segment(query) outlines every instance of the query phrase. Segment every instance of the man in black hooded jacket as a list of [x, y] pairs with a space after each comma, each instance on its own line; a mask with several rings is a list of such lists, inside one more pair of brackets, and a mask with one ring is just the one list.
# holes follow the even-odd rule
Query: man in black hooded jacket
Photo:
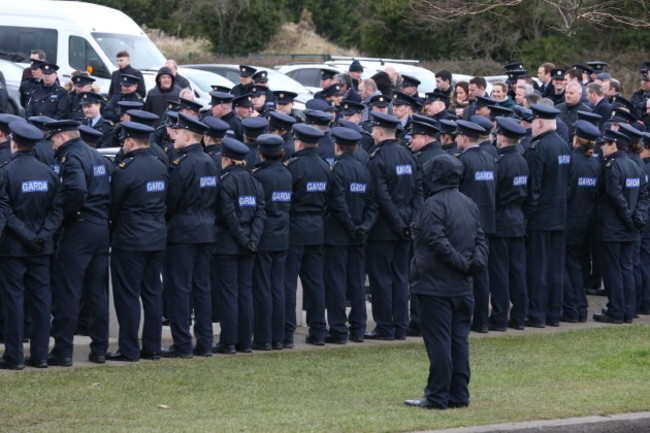
[[168, 100], [177, 102], [181, 89], [175, 82], [174, 74], [170, 68], [164, 66], [159, 69], [156, 78], [156, 86], [147, 93], [144, 110], [156, 114], [162, 118], [168, 107]]

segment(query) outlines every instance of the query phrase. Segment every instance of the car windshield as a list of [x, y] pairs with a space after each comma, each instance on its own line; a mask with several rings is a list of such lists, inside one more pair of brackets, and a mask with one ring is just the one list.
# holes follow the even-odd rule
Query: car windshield
[[125, 50], [129, 52], [132, 67], [141, 70], [151, 70], [156, 71], [165, 64], [166, 59], [154, 44], [147, 38], [143, 36], [131, 35], [112, 33], [92, 33], [93, 36], [106, 55], [117, 68], [116, 55], [119, 51]]

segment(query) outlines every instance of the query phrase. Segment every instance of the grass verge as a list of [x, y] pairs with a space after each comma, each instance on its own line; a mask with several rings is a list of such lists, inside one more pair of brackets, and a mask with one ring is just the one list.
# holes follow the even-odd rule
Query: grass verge
[[647, 410], [650, 399], [650, 325], [633, 325], [564, 332], [547, 335], [533, 335], [472, 339], [472, 403], [469, 408], [442, 412], [405, 407], [401, 400], [420, 397], [428, 371], [428, 362], [422, 344], [349, 345], [342, 348], [294, 352], [289, 351], [185, 360], [146, 361], [121, 367], [32, 370], [0, 375], [0, 432], [132, 432], [302, 432], [399, 432], [519, 421]]

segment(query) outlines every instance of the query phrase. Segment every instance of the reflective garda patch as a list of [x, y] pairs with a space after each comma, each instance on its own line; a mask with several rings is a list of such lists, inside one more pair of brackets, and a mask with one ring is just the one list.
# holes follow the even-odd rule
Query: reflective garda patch
[[50, 165], [53, 170], [57, 173], [59, 173], [60, 169], [60, 165], [58, 164], [52, 164]]
[[106, 171], [106, 167], [103, 165], [96, 165], [94, 166], [93, 167], [93, 174], [95, 177], [104, 176], [107, 174]]
[[558, 158], [558, 164], [562, 165], [569, 164], [570, 162], [571, 156], [567, 154], [568, 155], [559, 155]]
[[475, 172], [475, 181], [494, 181], [494, 172], [492, 171], [479, 171]]
[[146, 191], [149, 192], [158, 192], [165, 191], [165, 182], [163, 181], [148, 181], [146, 185]]
[[271, 201], [280, 202], [290, 202], [291, 200], [291, 192], [279, 191], [274, 191], [272, 194]]
[[366, 192], [367, 184], [363, 183], [358, 183], [354, 182], [350, 184], [350, 192], [353, 193], [364, 193]]
[[327, 163], [328, 163], [331, 167], [334, 162], [334, 158], [326, 158]]
[[517, 176], [513, 178], [513, 186], [522, 186], [527, 185], [527, 176], [523, 175], [525, 176]]
[[23, 193], [34, 192], [48, 192], [48, 182], [44, 180], [36, 180], [34, 181], [28, 181], [22, 182], [21, 189]]
[[216, 176], [204, 176], [200, 178], [200, 188], [211, 187], [216, 187], [217, 185], [217, 180]]
[[239, 206], [241, 207], [252, 206], [256, 206], [256, 197], [254, 196], [239, 196]]
[[631, 188], [636, 188], [640, 187], [640, 178], [627, 178], [626, 181], [626, 187]]
[[396, 166], [396, 173], [398, 176], [403, 175], [412, 175], [412, 166], [410, 165], [400, 165]]
[[309, 192], [322, 192], [326, 191], [327, 186], [327, 182], [307, 182], [306, 187], [306, 191]]
[[581, 187], [595, 187], [597, 182], [597, 178], [583, 177], [579, 177], [578, 180], [578, 186]]

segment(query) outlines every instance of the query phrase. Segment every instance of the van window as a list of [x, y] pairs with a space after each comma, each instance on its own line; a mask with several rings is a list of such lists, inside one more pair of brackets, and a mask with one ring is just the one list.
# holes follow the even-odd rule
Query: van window
[[93, 75], [103, 78], [110, 78], [110, 72], [107, 70], [99, 56], [92, 46], [82, 37], [74, 36], [70, 36], [69, 43], [69, 60], [70, 66], [74, 69], [83, 71], [87, 70], [88, 65], [93, 67]]
[[91, 34], [95, 39], [110, 61], [117, 67], [116, 60], [116, 55], [119, 51], [126, 50], [129, 54], [132, 66], [137, 69], [142, 70], [151, 70], [156, 71], [165, 64], [166, 59], [150, 39], [144, 36], [131, 35], [114, 33], [99, 33], [95, 32]]
[[44, 51], [48, 62], [53, 63], [57, 63], [57, 45], [58, 31], [53, 29], [4, 26], [0, 26], [0, 57], [16, 62], [28, 62], [31, 50], [36, 49], [40, 49]]

